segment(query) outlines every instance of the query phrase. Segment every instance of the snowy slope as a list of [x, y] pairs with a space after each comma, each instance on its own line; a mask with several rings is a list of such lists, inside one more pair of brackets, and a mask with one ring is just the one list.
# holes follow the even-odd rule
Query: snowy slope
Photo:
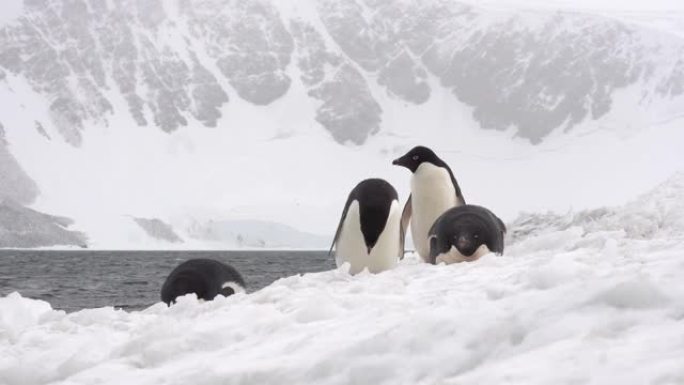
[[432, 266], [408, 257], [394, 270], [376, 275], [364, 274], [352, 277], [340, 270], [284, 278], [257, 292], [201, 303], [188, 296], [170, 309], [160, 303], [140, 312], [126, 312], [110, 308], [90, 309], [69, 314], [51, 309], [50, 304], [12, 294], [0, 299], [0, 381], [3, 385], [54, 384], [257, 384], [274, 383], [329, 384], [369, 383], [378, 384], [680, 384], [684, 382], [684, 280], [684, 175], [680, 174], [646, 195], [622, 207], [604, 208], [600, 213], [585, 212], [572, 219], [538, 216], [517, 225], [524, 233], [516, 233], [503, 258], [490, 255], [474, 263]]
[[0, 27], [15, 21], [17, 19], [22, 16], [23, 7], [22, 4], [22, 0], [8, 0], [3, 3], [3, 11], [0, 15]]
[[[0, 195], [36, 210], [73, 219], [72, 230], [87, 234], [90, 248], [240, 247], [235, 237], [219, 241], [195, 229], [226, 221], [257, 221], [265, 225], [240, 237], [263, 240], [266, 247], [279, 247], [291, 227], [304, 234], [298, 247], [319, 247], [321, 235], [330, 237], [349, 189], [364, 177], [386, 177], [406, 198], [409, 175], [390, 166], [391, 160], [418, 143], [434, 147], [453, 167], [469, 202], [485, 204], [509, 221], [523, 211], [578, 209], [624, 203], [684, 168], [684, 154], [678, 149], [684, 140], [684, 37], [662, 15], [676, 18], [680, 5], [663, 1], [619, 7], [611, 0], [594, 3], [511, 1], [354, 1], [311, 0], [302, 2], [213, 0], [132, 1], [46, 0], [1, 5], [7, 16], [0, 24], [0, 159]], [[154, 237], [134, 218], [147, 218], [165, 226], [175, 237]]]

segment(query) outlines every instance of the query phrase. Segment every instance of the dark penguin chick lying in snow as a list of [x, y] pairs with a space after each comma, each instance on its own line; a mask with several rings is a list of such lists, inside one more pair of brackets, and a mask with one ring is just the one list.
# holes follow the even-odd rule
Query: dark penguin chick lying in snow
[[161, 290], [161, 300], [169, 305], [175, 302], [176, 298], [191, 293], [195, 293], [200, 300], [212, 300], [218, 295], [228, 296], [240, 292], [245, 292], [245, 284], [243, 279], [237, 270], [230, 266], [218, 261], [210, 259], [192, 259], [182, 263], [173, 270], [167, 278], [164, 283]]
[[494, 214], [486, 208], [474, 205], [463, 205], [448, 210], [436, 220], [429, 232], [430, 254], [430, 263], [436, 264], [442, 262], [449, 264], [466, 261], [473, 261], [490, 252], [503, 254], [504, 248], [504, 236], [506, 228], [503, 222]]

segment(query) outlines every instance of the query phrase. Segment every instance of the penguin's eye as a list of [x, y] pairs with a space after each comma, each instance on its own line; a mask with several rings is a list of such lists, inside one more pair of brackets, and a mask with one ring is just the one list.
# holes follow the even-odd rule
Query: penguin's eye
[[417, 161], [419, 158], [419, 156], [417, 155], [415, 155], [411, 158], [415, 161]]
[[479, 235], [478, 234], [474, 234], [473, 237], [475, 239], [479, 239]]

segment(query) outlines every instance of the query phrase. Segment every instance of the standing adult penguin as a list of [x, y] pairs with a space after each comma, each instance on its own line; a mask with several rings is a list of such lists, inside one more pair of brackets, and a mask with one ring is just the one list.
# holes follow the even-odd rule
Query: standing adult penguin
[[466, 204], [458, 184], [449, 166], [430, 149], [423, 146], [417, 146], [401, 157], [393, 161], [393, 164], [408, 168], [412, 172], [411, 183], [411, 193], [404, 207], [401, 220], [402, 232], [405, 232], [410, 220], [412, 238], [416, 251], [425, 262], [429, 262], [429, 248], [428, 233], [437, 218], [450, 208]]
[[165, 281], [161, 290], [161, 300], [169, 305], [175, 302], [177, 297], [192, 293], [196, 294], [199, 300], [212, 300], [218, 295], [229, 296], [238, 292], [245, 292], [245, 283], [242, 277], [236, 269], [221, 262], [211, 259], [200, 258], [186, 261], [177, 266], [170, 274]]
[[338, 267], [347, 261], [350, 265], [350, 274], [356, 274], [367, 268], [372, 274], [393, 268], [403, 256], [403, 233], [400, 225], [401, 215], [397, 192], [392, 185], [382, 179], [366, 179], [359, 183], [350, 193], [345, 204], [329, 254], [333, 253], [335, 247], [335, 259]]

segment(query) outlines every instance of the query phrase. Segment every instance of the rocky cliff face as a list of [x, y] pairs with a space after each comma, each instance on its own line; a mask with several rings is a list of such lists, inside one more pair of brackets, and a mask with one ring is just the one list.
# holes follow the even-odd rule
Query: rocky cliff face
[[22, 169], [16, 160], [9, 151], [7, 142], [5, 136], [4, 126], [0, 122], [0, 200], [11, 200], [23, 204], [31, 204], [39, 193], [35, 183]]
[[86, 238], [84, 234], [67, 230], [66, 227], [73, 223], [68, 219], [44, 214], [30, 209], [24, 206], [33, 203], [38, 194], [38, 189], [35, 183], [23, 170], [8, 149], [3, 126], [0, 122], [0, 247], [45, 247], [63, 245], [81, 246], [86, 245]]
[[46, 247], [67, 245], [81, 247], [87, 245], [87, 238], [84, 234], [66, 229], [73, 223], [70, 219], [45, 214], [26, 207], [35, 201], [39, 193], [37, 185], [24, 171], [9, 150], [5, 135], [4, 126], [0, 122], [0, 248], [7, 247]]
[[66, 229], [73, 222], [66, 218], [48, 215], [25, 207], [13, 201], [0, 199], [0, 248], [12, 247], [19, 248], [63, 246], [70, 246], [83, 247], [87, 246], [87, 238], [84, 234]]
[[[454, 1], [354, 0], [307, 0], [286, 2], [271, 0], [24, 0], [20, 14], [0, 20], [0, 100], [17, 99], [12, 111], [0, 110], [0, 145], [0, 201], [13, 203], [11, 219], [20, 216], [30, 223], [38, 218], [65, 231], [66, 224], [26, 210], [44, 192], [56, 208], [77, 211], [83, 203], [62, 206], [57, 200], [82, 193], [101, 200], [100, 190], [125, 191], [135, 183], [155, 185], [157, 169], [150, 165], [138, 178], [109, 178], [117, 163], [103, 162], [89, 169], [75, 153], [126, 158], [129, 147], [139, 155], [144, 142], [134, 130], [117, 139], [116, 156], [105, 136], [88, 149], [86, 133], [107, 127], [110, 133], [133, 127], [151, 135], [143, 139], [163, 143], [157, 150], [191, 145], [193, 132], [207, 128], [220, 133], [246, 123], [229, 115], [238, 109], [268, 113], [283, 106], [305, 109], [307, 124], [331, 139], [335, 148], [362, 147], [374, 136], [391, 131], [396, 111], [420, 111], [416, 131], [437, 105], [470, 113], [476, 129], [509, 131], [533, 144], [540, 144], [553, 132], [567, 132], [586, 122], [610, 118], [612, 128], [629, 125], [631, 116], [616, 116], [615, 111], [642, 111], [643, 115], [661, 117], [652, 109], [684, 105], [684, 39], [677, 35], [611, 18], [583, 13], [534, 10], [495, 10]], [[69, 160], [58, 164], [64, 173], [83, 166], [80, 181], [90, 182], [88, 192], [81, 185], [62, 191], [50, 173], [52, 160], [39, 159], [30, 153], [38, 141], [41, 149], [60, 148], [51, 155]], [[174, 242], [187, 237], [162, 221], [136, 221], [149, 236]], [[82, 237], [69, 233], [63, 239], [66, 244], [79, 244]], [[149, 213], [132, 213], [124, 206], [124, 212], [145, 219]], [[35, 130], [41, 135], [24, 136], [21, 131]], [[18, 125], [12, 118], [31, 116]], [[25, 170], [49, 170], [30, 176]], [[632, 97], [624, 106], [624, 93]], [[212, 178], [197, 178], [203, 184]]]
[[172, 1], [148, 0], [25, 0], [25, 15], [0, 28], [0, 70], [26, 79], [33, 89], [47, 97], [52, 122], [68, 142], [78, 147], [86, 122], [105, 123], [115, 113], [113, 99], [123, 98], [130, 115], [139, 126], [153, 125], [169, 133], [195, 120], [210, 128], [221, 122], [223, 106], [235, 97], [257, 105], [268, 105], [291, 94], [294, 82], [300, 82], [317, 106], [315, 120], [339, 142], [360, 144], [381, 129], [384, 109], [374, 88], [384, 91], [391, 100], [412, 104], [427, 103], [437, 87], [449, 89], [457, 99], [473, 108], [473, 117], [483, 128], [503, 130], [513, 126], [519, 135], [537, 144], [554, 129], [569, 129], [586, 119], [599, 119], [610, 111], [615, 91], [639, 83], [649, 83], [643, 99], [683, 97], [684, 91], [684, 45], [675, 38], [607, 18], [576, 13], [498, 13], [455, 2], [434, 1], [422, 2], [360, 0], [351, 1], [323, 0], [306, 3], [314, 17], [301, 17], [295, 12], [283, 12], [278, 2], [263, 0], [241, 1], [234, 0]]

